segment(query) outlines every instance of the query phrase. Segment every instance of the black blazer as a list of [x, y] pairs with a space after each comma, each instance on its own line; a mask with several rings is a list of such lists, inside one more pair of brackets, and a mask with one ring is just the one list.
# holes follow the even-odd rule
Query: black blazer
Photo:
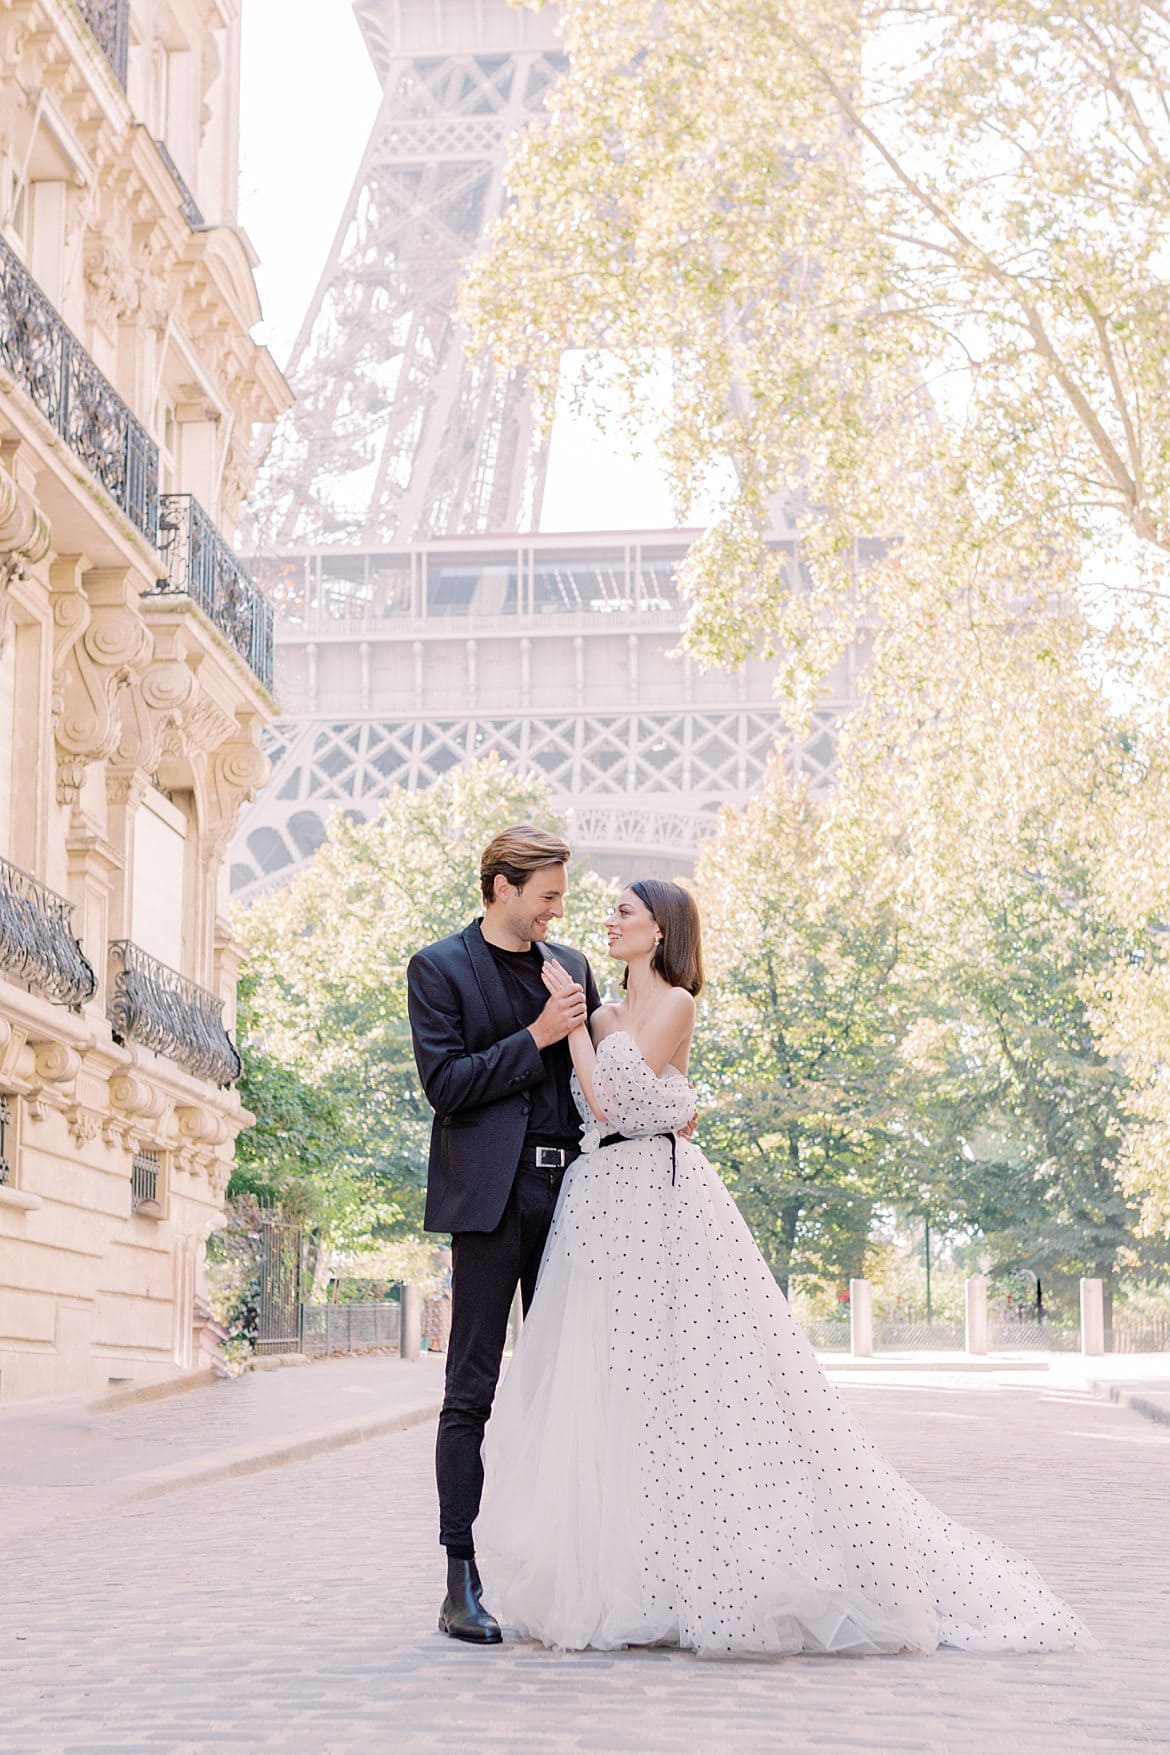
[[[528, 1028], [518, 1028], [498, 969], [477, 921], [413, 955], [407, 968], [408, 1006], [415, 1056], [424, 1092], [435, 1113], [429, 1155], [425, 1229], [439, 1232], [493, 1231], [502, 1217], [518, 1167], [530, 1106], [529, 1088], [547, 1076], [541, 1054]], [[590, 1014], [601, 1004], [590, 966], [583, 953], [559, 943], [549, 948], [585, 990]]]

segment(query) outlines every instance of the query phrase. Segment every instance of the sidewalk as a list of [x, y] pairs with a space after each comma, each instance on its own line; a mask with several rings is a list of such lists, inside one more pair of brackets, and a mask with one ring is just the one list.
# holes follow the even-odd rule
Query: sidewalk
[[[406, 1363], [392, 1353], [327, 1359], [274, 1371], [252, 1371], [235, 1380], [196, 1384], [175, 1394], [176, 1384], [161, 1385], [159, 1399], [142, 1399], [142, 1391], [97, 1393], [0, 1407], [0, 1454], [4, 1459], [5, 1492], [0, 1531], [15, 1535], [118, 1505], [155, 1498], [186, 1488], [271, 1469], [408, 1428], [434, 1418], [442, 1398], [443, 1358], [426, 1356]], [[1170, 1426], [1170, 1355], [1083, 1357], [1061, 1354], [1021, 1360], [1020, 1355], [975, 1360], [965, 1354], [879, 1354], [867, 1360], [831, 1353], [820, 1356], [827, 1374], [843, 1388], [922, 1386], [990, 1393], [1009, 1387], [1109, 1399], [1148, 1419]]]
[[1104, 1397], [1151, 1421], [1170, 1426], [1170, 1353], [1086, 1356], [1077, 1353], [968, 1355], [962, 1352], [890, 1352], [857, 1359], [842, 1353], [818, 1354], [827, 1375], [841, 1386], [855, 1383], [894, 1386], [913, 1381], [919, 1374], [957, 1385], [1008, 1386]]
[[274, 1371], [251, 1371], [236, 1379], [200, 1384], [156, 1400], [132, 1400], [121, 1394], [90, 1394], [0, 1407], [0, 1453], [4, 1460], [4, 1501], [0, 1527], [5, 1535], [28, 1532], [68, 1518], [91, 1515], [109, 1507], [157, 1497], [188, 1487], [269, 1469], [422, 1423], [434, 1417], [441, 1402], [443, 1359], [426, 1356], [408, 1363], [392, 1353], [331, 1359]]
[[[1170, 1552], [1169, 1431], [1075, 1385], [1026, 1383], [1020, 1374], [885, 1371], [892, 1381], [843, 1372], [842, 1391], [866, 1434], [920, 1491], [962, 1523], [1022, 1551], [1086, 1620], [1100, 1644], [1093, 1651], [1047, 1656], [941, 1652], [931, 1657], [705, 1660], [667, 1649], [561, 1654], [508, 1634], [503, 1646], [480, 1651], [442, 1638], [434, 1622], [442, 1589], [430, 1423], [258, 1474], [107, 1509], [82, 1524], [63, 1519], [26, 1535], [0, 1536], [0, 1755], [357, 1755], [387, 1747], [399, 1755], [940, 1755], [1132, 1755], [1170, 1749], [1170, 1668], [1166, 1660], [1166, 1554]], [[342, 1400], [369, 1409], [361, 1387], [410, 1383], [397, 1359], [357, 1358], [198, 1392], [125, 1415], [239, 1408], [257, 1394], [306, 1395], [333, 1424]]]

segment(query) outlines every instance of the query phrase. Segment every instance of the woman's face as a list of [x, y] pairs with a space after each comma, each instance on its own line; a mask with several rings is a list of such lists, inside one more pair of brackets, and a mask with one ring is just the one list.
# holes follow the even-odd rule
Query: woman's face
[[610, 954], [620, 960], [628, 962], [631, 957], [642, 954], [649, 955], [660, 937], [659, 929], [646, 906], [633, 890], [627, 888], [621, 892], [605, 923]]

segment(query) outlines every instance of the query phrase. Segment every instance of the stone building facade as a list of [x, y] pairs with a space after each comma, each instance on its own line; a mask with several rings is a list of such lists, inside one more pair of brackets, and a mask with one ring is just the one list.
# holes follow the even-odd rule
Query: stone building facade
[[249, 1120], [234, 1089], [240, 1066], [231, 1035], [238, 954], [229, 930], [226, 855], [239, 811], [268, 776], [258, 734], [272, 716], [272, 613], [230, 546], [252, 478], [252, 433], [288, 405], [286, 384], [249, 332], [259, 316], [250, 244], [236, 224], [240, 0], [0, 0], [0, 1401], [198, 1366], [208, 1345], [202, 1279], [205, 1239], [220, 1221], [236, 1135]]

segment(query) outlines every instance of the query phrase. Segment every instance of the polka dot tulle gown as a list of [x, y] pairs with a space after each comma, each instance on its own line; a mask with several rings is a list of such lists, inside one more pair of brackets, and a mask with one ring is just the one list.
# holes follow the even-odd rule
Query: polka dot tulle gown
[[[694, 1109], [690, 1086], [673, 1068], [656, 1078], [628, 1034], [616, 1031], [599, 1044], [596, 1086], [609, 1126], [588, 1128], [581, 1155], [567, 1173], [532, 1308], [498, 1393], [485, 1444], [486, 1490], [475, 1533], [487, 1602], [504, 1623], [551, 1646], [573, 1649], [668, 1643], [707, 1653], [883, 1653], [950, 1646], [972, 1651], [1046, 1651], [1089, 1643], [1087, 1632], [1025, 1559], [953, 1522], [910, 1487], [866, 1440], [830, 1385], [719, 1177], [694, 1143], [659, 1136], [684, 1124]], [[600, 1148], [601, 1132], [621, 1132], [623, 1142]]]

